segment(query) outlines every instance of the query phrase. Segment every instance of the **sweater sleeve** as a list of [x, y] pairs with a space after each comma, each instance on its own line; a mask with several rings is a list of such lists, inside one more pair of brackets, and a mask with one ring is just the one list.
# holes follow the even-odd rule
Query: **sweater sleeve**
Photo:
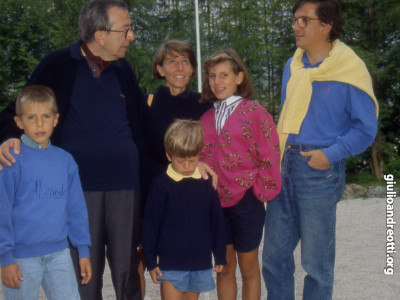
[[0, 174], [0, 265], [3, 267], [15, 263], [15, 260], [13, 256], [12, 251], [14, 247], [14, 232], [12, 216], [13, 216], [13, 207], [15, 199], [15, 194], [17, 189], [20, 176], [19, 160], [17, 158], [17, 162], [10, 167], [5, 168]]
[[256, 179], [253, 190], [256, 197], [262, 201], [269, 201], [275, 198], [275, 196], [280, 192], [282, 182], [280, 170], [280, 161], [279, 140], [272, 116], [262, 107], [260, 106], [256, 113], [254, 124], [255, 127], [253, 131], [256, 135], [258, 150], [258, 162], [259, 164]]
[[144, 216], [143, 223], [142, 242], [143, 252], [146, 263], [149, 270], [156, 268], [158, 264], [157, 261], [158, 252], [157, 251], [157, 246], [163, 217], [164, 213], [165, 201], [165, 193], [159, 180], [155, 180], [151, 186], [148, 194]]
[[371, 97], [363, 91], [353, 86], [349, 85], [349, 111], [350, 121], [352, 125], [351, 129], [343, 135], [336, 137], [336, 143], [323, 150], [327, 157], [330, 163], [332, 163], [348, 157], [356, 155], [362, 152], [373, 142], [377, 132], [378, 122], [374, 103]]
[[72, 156], [67, 155], [70, 160], [69, 167], [69, 176], [68, 201], [67, 205], [68, 223], [68, 235], [72, 245], [78, 249], [79, 257], [90, 257], [89, 252], [89, 247], [91, 244], [89, 231], [89, 227], [87, 210], [83, 193], [78, 173], [78, 168], [72, 157]]

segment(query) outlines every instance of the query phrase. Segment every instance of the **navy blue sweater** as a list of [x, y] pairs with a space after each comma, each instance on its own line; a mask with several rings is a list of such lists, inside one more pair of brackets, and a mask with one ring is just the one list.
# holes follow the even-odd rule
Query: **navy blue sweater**
[[[212, 252], [215, 256], [215, 265], [226, 265], [226, 236], [224, 218], [217, 192], [213, 189], [210, 180], [185, 178], [177, 182], [164, 173], [156, 177], [152, 184], [147, 200], [143, 225], [143, 234], [142, 239], [144, 258], [150, 271], [158, 266], [163, 270], [203, 270], [212, 268]], [[157, 256], [160, 262], [157, 263]]]

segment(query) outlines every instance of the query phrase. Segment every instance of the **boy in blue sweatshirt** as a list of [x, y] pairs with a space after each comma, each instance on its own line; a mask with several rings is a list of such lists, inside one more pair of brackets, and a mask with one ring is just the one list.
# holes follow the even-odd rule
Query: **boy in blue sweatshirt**
[[210, 180], [203, 180], [197, 168], [197, 164], [203, 145], [203, 130], [199, 122], [187, 120], [177, 120], [167, 130], [164, 140], [164, 144], [168, 160], [172, 163], [168, 167], [167, 172], [156, 177], [153, 182], [149, 191], [144, 216], [142, 244], [144, 257], [152, 279], [154, 283], [162, 283], [162, 295], [164, 300], [185, 299], [197, 300], [201, 292], [210, 291], [216, 287], [212, 276], [212, 252], [215, 258], [215, 271], [220, 272], [226, 263], [226, 238], [224, 218], [218, 195], [213, 188]]
[[75, 273], [71, 259], [68, 240], [78, 249], [82, 280], [80, 284], [86, 284], [91, 280], [92, 270], [89, 255], [90, 238], [87, 211], [76, 164], [70, 154], [50, 144], [49, 139], [58, 121], [57, 107], [54, 93], [47, 86], [27, 86], [17, 96], [15, 122], [20, 129], [24, 130], [22, 137], [21, 154], [15, 156], [16, 164], [0, 173], [0, 260], [4, 299], [37, 299], [41, 284], [48, 299], [80, 299]]

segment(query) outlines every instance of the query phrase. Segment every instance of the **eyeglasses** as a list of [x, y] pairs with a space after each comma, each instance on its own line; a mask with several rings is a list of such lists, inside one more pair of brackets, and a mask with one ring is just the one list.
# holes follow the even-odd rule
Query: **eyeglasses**
[[105, 31], [112, 32], [118, 32], [125, 33], [125, 39], [129, 38], [128, 37], [128, 35], [130, 31], [134, 32], [134, 25], [132, 24], [125, 30], [117, 30], [105, 29]]
[[308, 21], [313, 20], [321, 20], [319, 19], [314, 18], [310, 18], [303, 16], [298, 18], [292, 17], [289, 18], [289, 21], [292, 27], [295, 26], [296, 22], [297, 22], [300, 28], [306, 28], [308, 24]]

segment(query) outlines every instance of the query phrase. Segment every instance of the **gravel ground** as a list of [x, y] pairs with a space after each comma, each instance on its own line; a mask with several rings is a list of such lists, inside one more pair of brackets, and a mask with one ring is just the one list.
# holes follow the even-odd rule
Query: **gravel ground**
[[[333, 293], [333, 299], [376, 299], [385, 300], [400, 299], [400, 242], [394, 255], [394, 275], [384, 275], [384, 269], [386, 265], [386, 199], [372, 198], [369, 199], [352, 199], [340, 201], [337, 208], [336, 249], [335, 281]], [[296, 299], [302, 299], [303, 280], [305, 273], [300, 266], [300, 252], [298, 247], [295, 252], [296, 266]], [[160, 299], [158, 285], [153, 284], [146, 271], [146, 284], [147, 292], [145, 300], [153, 300]], [[115, 299], [108, 268], [104, 274], [105, 282], [103, 293], [104, 300], [110, 300]], [[400, 203], [395, 199], [394, 208], [394, 220], [400, 223]], [[201, 294], [200, 300], [217, 299], [215, 291]], [[400, 241], [400, 225], [394, 225], [394, 241]], [[262, 299], [266, 299], [267, 292], [263, 283], [262, 286]], [[237, 274], [238, 282], [240, 286], [240, 274]], [[40, 300], [47, 299], [41, 293]], [[261, 258], [261, 248], [260, 250], [260, 262]]]

